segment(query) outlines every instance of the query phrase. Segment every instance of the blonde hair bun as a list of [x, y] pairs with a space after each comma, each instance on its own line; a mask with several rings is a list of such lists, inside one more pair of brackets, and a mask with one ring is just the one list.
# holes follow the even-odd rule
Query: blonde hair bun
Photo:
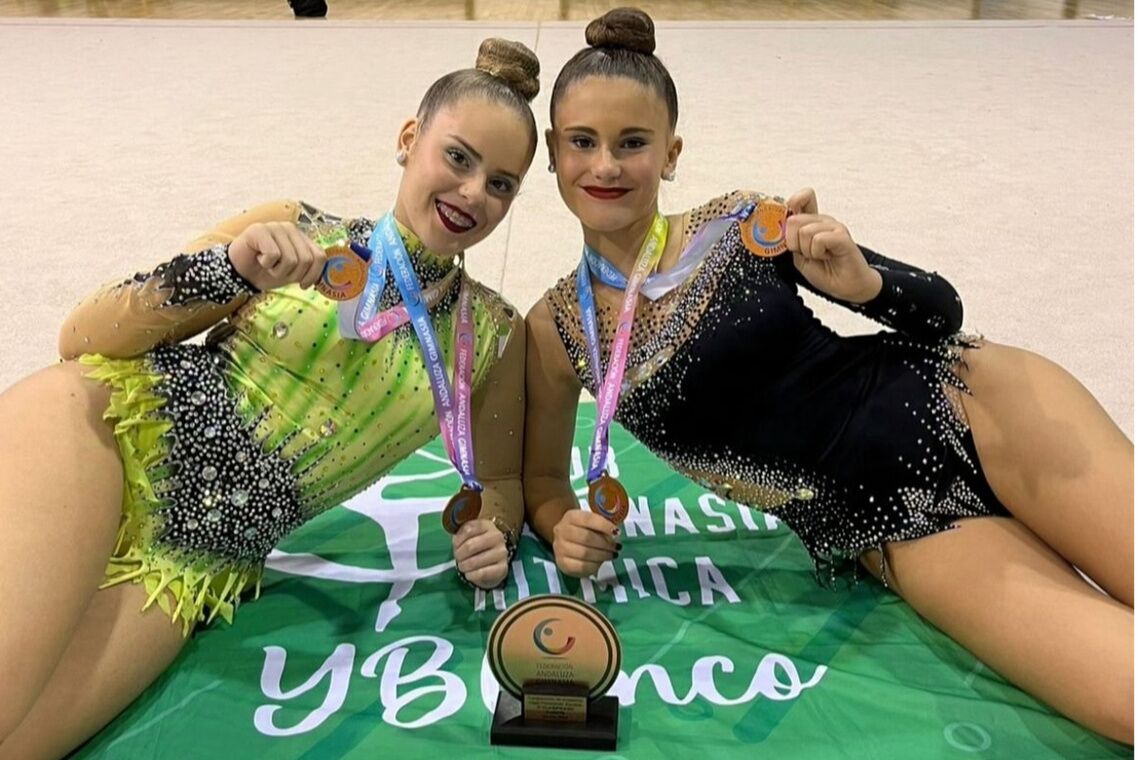
[[500, 38], [488, 38], [481, 43], [474, 67], [502, 80], [525, 100], [530, 103], [539, 91], [538, 77], [540, 70], [539, 61], [534, 53], [522, 43]]

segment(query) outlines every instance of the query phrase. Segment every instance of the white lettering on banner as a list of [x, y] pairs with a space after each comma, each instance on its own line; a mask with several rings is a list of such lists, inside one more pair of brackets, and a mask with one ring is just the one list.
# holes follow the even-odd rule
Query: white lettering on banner
[[[732, 532], [735, 528], [729, 515], [723, 513], [715, 510], [713, 506], [714, 502], [722, 506], [726, 505], [725, 500], [711, 493], [705, 493], [698, 497], [698, 503], [703, 513], [709, 517], [715, 519], [719, 518], [721, 521], [719, 525], [708, 525], [707, 530], [711, 533]], [[753, 530], [758, 529], [753, 521], [751, 528]]]
[[[368, 518], [380, 528], [388, 550], [391, 568], [366, 568], [343, 564], [311, 554], [272, 552], [266, 566], [290, 574], [344, 582], [387, 585], [387, 598], [378, 606], [375, 630], [381, 632], [400, 614], [402, 601], [412, 592], [417, 581], [450, 571], [455, 566], [453, 560], [426, 567], [419, 567], [420, 524], [423, 516], [438, 514], [450, 496], [451, 484], [444, 482], [444, 494], [437, 498], [385, 498], [384, 489], [411, 481], [452, 480], [456, 476], [447, 459], [421, 450], [418, 454], [442, 466], [434, 472], [408, 476], [387, 476], [371, 489], [349, 501], [344, 507]], [[644, 563], [650, 573], [647, 578], [637, 560], [623, 557], [624, 580], [613, 563], [604, 564], [609, 574], [582, 581], [582, 596], [593, 603], [599, 587], [613, 593], [615, 603], [627, 603], [632, 595], [641, 600], [656, 596], [674, 605], [685, 606], [695, 603], [692, 597], [699, 591], [701, 605], [712, 605], [718, 593], [733, 604], [740, 598], [710, 558], [697, 558], [695, 567], [699, 588], [672, 589], [667, 569], [678, 570], [676, 559], [659, 557]], [[692, 517], [699, 514], [714, 518], [704, 529], [716, 534], [735, 527], [729, 513], [717, 509], [728, 504], [712, 493], [703, 493], [697, 498], [699, 509], [688, 510], [682, 499], [673, 496], [665, 499], [663, 510], [652, 510], [648, 498], [638, 496], [624, 525], [627, 536], [655, 536], [653, 516], [664, 516], [664, 534], [674, 534], [680, 528], [687, 532], [700, 532]], [[541, 569], [546, 590], [532, 593], [564, 593], [564, 583], [555, 564], [543, 557], [531, 559]], [[522, 561], [516, 558], [511, 567], [513, 589], [519, 599], [532, 596], [531, 585], [536, 579], [528, 580]], [[742, 522], [750, 530], [775, 530], [780, 524], [768, 514], [762, 529], [753, 520], [753, 510], [739, 506]], [[511, 600], [500, 590], [490, 594], [493, 609], [503, 611]], [[474, 609], [481, 612], [487, 609], [487, 595], [480, 591], [474, 593]], [[534, 537], [528, 529], [522, 535]]]
[[780, 654], [767, 654], [762, 658], [748, 687], [742, 695], [736, 698], [725, 697], [718, 690], [714, 678], [718, 667], [725, 673], [733, 673], [736, 665], [725, 656], [708, 656], [700, 658], [692, 667], [692, 683], [689, 693], [683, 698], [678, 697], [668, 673], [662, 665], [652, 664], [640, 666], [627, 676], [622, 670], [608, 693], [617, 697], [622, 706], [634, 705], [638, 685], [642, 676], [647, 674], [660, 700], [671, 705], [688, 705], [699, 696], [718, 706], [738, 705], [754, 700], [758, 695], [774, 701], [784, 701], [798, 697], [801, 692], [818, 684], [828, 669], [824, 665], [817, 665], [808, 682], [803, 682], [791, 659]]
[[614, 601], [618, 603], [626, 603], [628, 599], [627, 592], [617, 579], [616, 572], [612, 561], [605, 561], [600, 567], [593, 578], [587, 577], [581, 579], [582, 595], [584, 600], [591, 604], [595, 604], [597, 600], [595, 585], [612, 590]]
[[[439, 466], [428, 473], [388, 476], [344, 505], [346, 509], [368, 518], [381, 533], [390, 567], [362, 567], [331, 561], [314, 554], [273, 551], [266, 566], [284, 573], [349, 583], [383, 585], [387, 594], [377, 610], [375, 630], [382, 634], [401, 612], [401, 604], [413, 591], [417, 581], [453, 571], [454, 561], [420, 567], [420, 525], [438, 526], [437, 516], [454, 490], [456, 474], [446, 458], [421, 449], [416, 454]], [[468, 690], [460, 676], [445, 669], [455, 651], [450, 640], [426, 635], [407, 638], [383, 646], [362, 662], [358, 677], [379, 679], [378, 694], [384, 722], [404, 728], [416, 728], [441, 721], [463, 708]], [[742, 599], [710, 556], [696, 556], [692, 560], [658, 556], [643, 560], [629, 557], [602, 563], [594, 577], [581, 579], [581, 597], [593, 605], [600, 598], [619, 605], [655, 597], [677, 606], [738, 604]], [[284, 688], [287, 651], [280, 646], [267, 646], [260, 685], [267, 702], [254, 709], [255, 728], [264, 735], [282, 737], [312, 732], [343, 708], [356, 666], [356, 647], [341, 643], [298, 687]], [[714, 677], [733, 672], [733, 662], [722, 656], [705, 656], [692, 665], [693, 683], [687, 695], [677, 696], [668, 673], [656, 662], [641, 666], [628, 675], [621, 674], [612, 691], [625, 705], [633, 702], [638, 685], [646, 675], [664, 701], [683, 705], [700, 696], [717, 705], [739, 704], [760, 696], [772, 700], [790, 699], [819, 682], [827, 668], [821, 666], [804, 682], [788, 657], [769, 653], [760, 661], [748, 689], [741, 696], [725, 697], [717, 688]], [[741, 521], [734, 520], [732, 504], [711, 493], [701, 493], [694, 504], [673, 496], [651, 507], [648, 497], [637, 496], [624, 526], [627, 537], [654, 537], [660, 527], [664, 535], [777, 530], [780, 522], [766, 514], [759, 526], [756, 511], [736, 504]], [[506, 591], [474, 592], [475, 611], [506, 610], [515, 592], [520, 600], [537, 593], [563, 593], [564, 581], [553, 561], [533, 556], [528, 567], [520, 557], [511, 563], [512, 587]], [[385, 498], [385, 490], [406, 483], [440, 480], [440, 497]], [[484, 703], [492, 710], [498, 686], [484, 671], [480, 689]], [[409, 658], [420, 663], [425, 646], [431, 648], [426, 662], [405, 672]], [[575, 449], [573, 466], [582, 474], [582, 451]], [[608, 454], [610, 473], [618, 474], [612, 449]], [[524, 527], [523, 535], [535, 540], [532, 532]]]
[[665, 535], [674, 535], [678, 526], [691, 534], [698, 534], [697, 530], [679, 498], [671, 497], [665, 499]]
[[752, 509], [744, 505], [738, 505], [738, 509], [742, 520], [746, 528], [752, 531], [757, 531], [759, 529], [754, 519], [754, 513]]
[[[571, 451], [570, 472], [570, 481], [584, 480], [587, 472], [586, 463], [588, 459], [588, 450], [584, 452], [581, 448], [574, 446]], [[620, 471], [614, 450], [610, 447], [607, 453], [605, 468], [610, 475], [615, 478], [620, 477]], [[584, 487], [581, 492], [586, 492]]]
[[691, 598], [688, 592], [682, 590], [676, 598], [671, 596], [661, 566], [665, 565], [676, 570], [678, 564], [670, 557], [654, 557], [647, 560], [656, 593], [659, 597], [677, 606], [687, 606]]
[[731, 605], [741, 601], [738, 595], [709, 557], [703, 556], [695, 559], [701, 596], [701, 605], [713, 606], [713, 591], [721, 593]]
[[[502, 611], [506, 609], [506, 602], [504, 590], [500, 588], [490, 591], [493, 605], [496, 610]], [[481, 612], [486, 610], [486, 600], [488, 592], [481, 588], [477, 588], [473, 591], [475, 595], [474, 606], [475, 611]]]
[[287, 655], [283, 647], [267, 646], [264, 650], [266, 655], [260, 682], [262, 692], [267, 698], [278, 701], [287, 701], [301, 696], [316, 688], [327, 674], [329, 678], [328, 691], [320, 706], [293, 727], [278, 727], [272, 718], [283, 706], [276, 704], [258, 706], [254, 714], [254, 725], [260, 733], [270, 736], [290, 736], [312, 731], [344, 705], [354, 664], [355, 648], [352, 644], [342, 644], [337, 646], [318, 670], [297, 688], [286, 691], [281, 686]]
[[520, 599], [526, 598], [530, 596], [530, 592], [529, 585], [526, 578], [523, 566], [521, 561], [516, 559], [512, 563], [512, 575], [515, 581], [517, 592]]
[[545, 571], [547, 581], [548, 593], [559, 594], [563, 593], [558, 571], [557, 567], [555, 563], [540, 557], [533, 557], [532, 560], [535, 564], [542, 566]]
[[626, 572], [630, 579], [631, 584], [637, 593], [639, 598], [648, 598], [650, 595], [646, 590], [640, 575], [635, 561], [627, 558], [623, 562]]
[[640, 533], [647, 536], [655, 536], [655, 530], [652, 520], [648, 499], [642, 496], [638, 496], [635, 501], [631, 499], [629, 512], [622, 526], [628, 537], [635, 537]]
[[[457, 674], [444, 669], [455, 650], [450, 641], [436, 636], [413, 636], [388, 644], [369, 656], [362, 664], [359, 672], [364, 678], [380, 678], [379, 695], [383, 720], [390, 725], [408, 729], [423, 728], [451, 717], [467, 703], [468, 687]], [[701, 656], [691, 667], [691, 687], [683, 697], [678, 695], [669, 672], [659, 664], [644, 664], [628, 674], [621, 670], [608, 693], [617, 697], [622, 706], [635, 704], [639, 686], [646, 675], [659, 700], [670, 705], [688, 705], [699, 697], [717, 706], [741, 705], [760, 697], [777, 702], [796, 698], [806, 689], [816, 686], [827, 672], [827, 666], [817, 665], [808, 680], [803, 681], [791, 658], [770, 652], [762, 657], [746, 690], [737, 697], [725, 696], [716, 683], [717, 675], [735, 673], [736, 665], [730, 658], [718, 655]], [[262, 694], [278, 703], [301, 699], [329, 676], [329, 689], [320, 706], [291, 728], [275, 725], [272, 717], [286, 706], [277, 703], [257, 707], [254, 718], [255, 727], [261, 734], [274, 737], [294, 736], [314, 731], [343, 707], [355, 666], [355, 646], [340, 643], [312, 676], [296, 689], [285, 690], [280, 687], [287, 655], [283, 647], [267, 646], [261, 682]], [[479, 674], [479, 692], [485, 708], [492, 713], [500, 690], [484, 655]], [[427, 661], [408, 674], [402, 671], [411, 648], [426, 644], [433, 646]], [[418, 718], [402, 721], [398, 713], [415, 705]], [[424, 699], [438, 700], [438, 704], [426, 711], [417, 703]], [[401, 687], [414, 686], [400, 694]]]
[[[366, 659], [361, 668], [362, 675], [371, 678], [377, 677], [377, 667], [382, 659], [387, 658], [380, 679], [379, 696], [383, 708], [382, 719], [391, 725], [403, 728], [417, 728], [437, 722], [452, 715], [462, 707], [466, 700], [466, 687], [461, 678], [452, 672], [442, 670], [454, 651], [454, 647], [448, 640], [432, 636], [414, 636], [399, 641], [382, 648]], [[416, 719], [406, 722], [400, 720], [398, 715], [400, 710], [423, 698], [438, 693], [442, 695], [440, 704]], [[411, 645], [424, 641], [435, 646], [428, 660], [409, 674], [403, 675], [402, 669]], [[440, 681], [410, 689], [401, 696], [399, 692], [400, 686], [436, 678]]]
[[[630, 586], [640, 599], [656, 596], [677, 606], [693, 606], [693, 597], [687, 590], [674, 594], [665, 570], [680, 570], [681, 566], [672, 557], [653, 557], [646, 561], [653, 587], [653, 593], [647, 590], [638, 562], [630, 557], [623, 560], [624, 571]], [[701, 606], [715, 606], [714, 593], [719, 594], [730, 604], [740, 603], [741, 598], [709, 556], [694, 557], [693, 564]], [[599, 589], [612, 593], [615, 604], [629, 603], [629, 594], [613, 561], [606, 561], [600, 565], [594, 576], [579, 579], [582, 599], [592, 604], [597, 602]], [[512, 570], [516, 583], [517, 601], [536, 594], [561, 594], [566, 593], [556, 564], [543, 557], [532, 557], [530, 562], [542, 568], [546, 586], [534, 588], [527, 580], [520, 560], [512, 562]], [[504, 611], [510, 602], [502, 590], [491, 591], [491, 598], [495, 609]], [[481, 590], [474, 590], [474, 611], [486, 611], [488, 594]]]

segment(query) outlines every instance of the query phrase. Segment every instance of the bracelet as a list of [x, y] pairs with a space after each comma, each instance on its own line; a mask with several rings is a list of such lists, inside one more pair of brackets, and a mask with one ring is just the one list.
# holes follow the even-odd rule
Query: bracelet
[[498, 585], [490, 589], [486, 589], [470, 581], [463, 572], [458, 569], [456, 564], [456, 572], [460, 581], [470, 588], [487, 591], [503, 589], [507, 584], [509, 577], [509, 567], [517, 555], [518, 543], [513, 532], [499, 516], [491, 516], [490, 520], [503, 536], [507, 554], [506, 563], [508, 567], [508, 573]]

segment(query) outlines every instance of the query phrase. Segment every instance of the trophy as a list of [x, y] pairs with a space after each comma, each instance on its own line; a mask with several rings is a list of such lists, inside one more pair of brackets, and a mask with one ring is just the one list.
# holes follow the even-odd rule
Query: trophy
[[620, 671], [620, 642], [612, 624], [596, 609], [573, 597], [553, 594], [530, 597], [511, 606], [493, 624], [488, 641], [488, 659], [491, 671], [501, 688], [491, 727], [491, 744], [586, 749], [613, 751], [617, 746], [618, 720], [618, 699], [606, 694]]

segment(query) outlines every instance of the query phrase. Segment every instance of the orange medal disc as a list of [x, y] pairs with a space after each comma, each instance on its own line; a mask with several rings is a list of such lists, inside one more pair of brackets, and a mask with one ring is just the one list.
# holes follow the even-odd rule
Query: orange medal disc
[[604, 517], [619, 526], [625, 519], [629, 511], [629, 498], [625, 489], [618, 481], [604, 473], [588, 485], [588, 500], [591, 511]]
[[367, 278], [367, 263], [348, 247], [339, 245], [326, 248], [328, 258], [320, 279], [316, 286], [318, 291], [332, 300], [345, 301], [356, 297], [363, 291]]
[[746, 248], [755, 255], [763, 257], [775, 257], [787, 251], [785, 236], [785, 224], [788, 214], [788, 209], [784, 204], [774, 200], [766, 199], [758, 203], [748, 218], [738, 223], [742, 239]]
[[443, 526], [448, 533], [455, 534], [463, 524], [477, 518], [481, 512], [482, 502], [481, 493], [465, 485], [449, 500], [443, 511], [442, 516]]

